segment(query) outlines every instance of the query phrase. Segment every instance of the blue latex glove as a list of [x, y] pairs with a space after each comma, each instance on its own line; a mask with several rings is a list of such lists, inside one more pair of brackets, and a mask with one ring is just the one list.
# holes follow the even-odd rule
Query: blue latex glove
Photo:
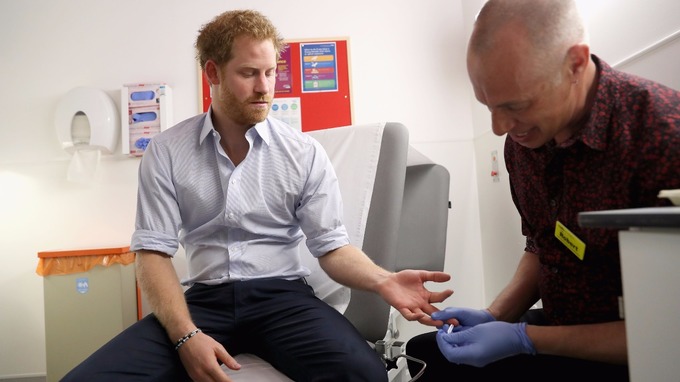
[[[443, 310], [435, 312], [431, 314], [432, 319], [436, 320], [440, 320], [444, 322], [453, 318], [457, 319], [460, 325], [455, 327], [454, 331], [464, 330], [482, 323], [495, 321], [495, 318], [486, 310], [450, 307]], [[446, 330], [448, 329], [448, 325], [444, 325], [442, 329]]]
[[536, 354], [534, 346], [526, 333], [526, 323], [509, 323], [501, 321], [496, 321], [480, 324], [466, 330], [449, 333], [443, 329], [438, 330], [436, 337], [438, 346], [441, 352], [450, 363], [464, 364], [481, 367], [500, 359], [519, 354]]

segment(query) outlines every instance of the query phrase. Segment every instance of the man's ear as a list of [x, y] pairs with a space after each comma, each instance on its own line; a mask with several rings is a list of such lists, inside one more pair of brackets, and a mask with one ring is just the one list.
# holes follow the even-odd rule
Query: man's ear
[[590, 50], [588, 44], [578, 44], [569, 48], [567, 54], [567, 58], [569, 65], [569, 71], [575, 81], [581, 78], [587, 67], [590, 60]]
[[207, 60], [204, 66], [204, 72], [207, 80], [210, 85], [220, 84], [219, 69], [217, 64], [212, 60]]

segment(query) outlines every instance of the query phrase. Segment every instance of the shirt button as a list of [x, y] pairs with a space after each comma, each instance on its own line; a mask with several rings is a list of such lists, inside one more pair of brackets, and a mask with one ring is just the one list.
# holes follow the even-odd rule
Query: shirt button
[[556, 267], [551, 267], [550, 271], [555, 274], [557, 274], [559, 271], [560, 270]]
[[554, 199], [550, 199], [549, 203], [551, 207], [555, 207], [557, 204], [556, 200]]
[[235, 216], [234, 213], [229, 213], [228, 216], [228, 218], [233, 220]]
[[237, 181], [235, 180], [231, 180], [231, 184], [233, 185], [237, 183]]

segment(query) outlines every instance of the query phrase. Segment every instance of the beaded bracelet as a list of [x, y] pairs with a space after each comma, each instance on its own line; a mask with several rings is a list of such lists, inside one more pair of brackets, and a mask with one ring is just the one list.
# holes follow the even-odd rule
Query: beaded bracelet
[[191, 338], [200, 332], [202, 330], [197, 328], [184, 336], [177, 341], [175, 346], [175, 350], [177, 350], [186, 342]]

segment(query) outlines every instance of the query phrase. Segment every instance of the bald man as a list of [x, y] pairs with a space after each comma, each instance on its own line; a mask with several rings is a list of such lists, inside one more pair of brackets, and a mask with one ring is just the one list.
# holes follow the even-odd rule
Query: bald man
[[[680, 189], [680, 92], [650, 81], [614, 70], [590, 51], [585, 30], [573, 1], [553, 0], [490, 0], [484, 5], [475, 22], [467, 53], [467, 68], [476, 99], [491, 111], [493, 133], [507, 136], [504, 151], [513, 200], [520, 215], [526, 247], [513, 278], [486, 310], [452, 307], [433, 313], [431, 318], [447, 322], [438, 331], [417, 336], [407, 343], [407, 355], [427, 361], [427, 368], [419, 381], [438, 380], [445, 374], [458, 382], [489, 377], [521, 376], [523, 380], [561, 380], [606, 375], [607, 380], [628, 380], [626, 339], [617, 231], [580, 228], [577, 221], [578, 212], [664, 205], [670, 202], [656, 196], [661, 189]], [[412, 376], [421, 371], [419, 363], [408, 363]], [[528, 310], [540, 300], [543, 308]]]

